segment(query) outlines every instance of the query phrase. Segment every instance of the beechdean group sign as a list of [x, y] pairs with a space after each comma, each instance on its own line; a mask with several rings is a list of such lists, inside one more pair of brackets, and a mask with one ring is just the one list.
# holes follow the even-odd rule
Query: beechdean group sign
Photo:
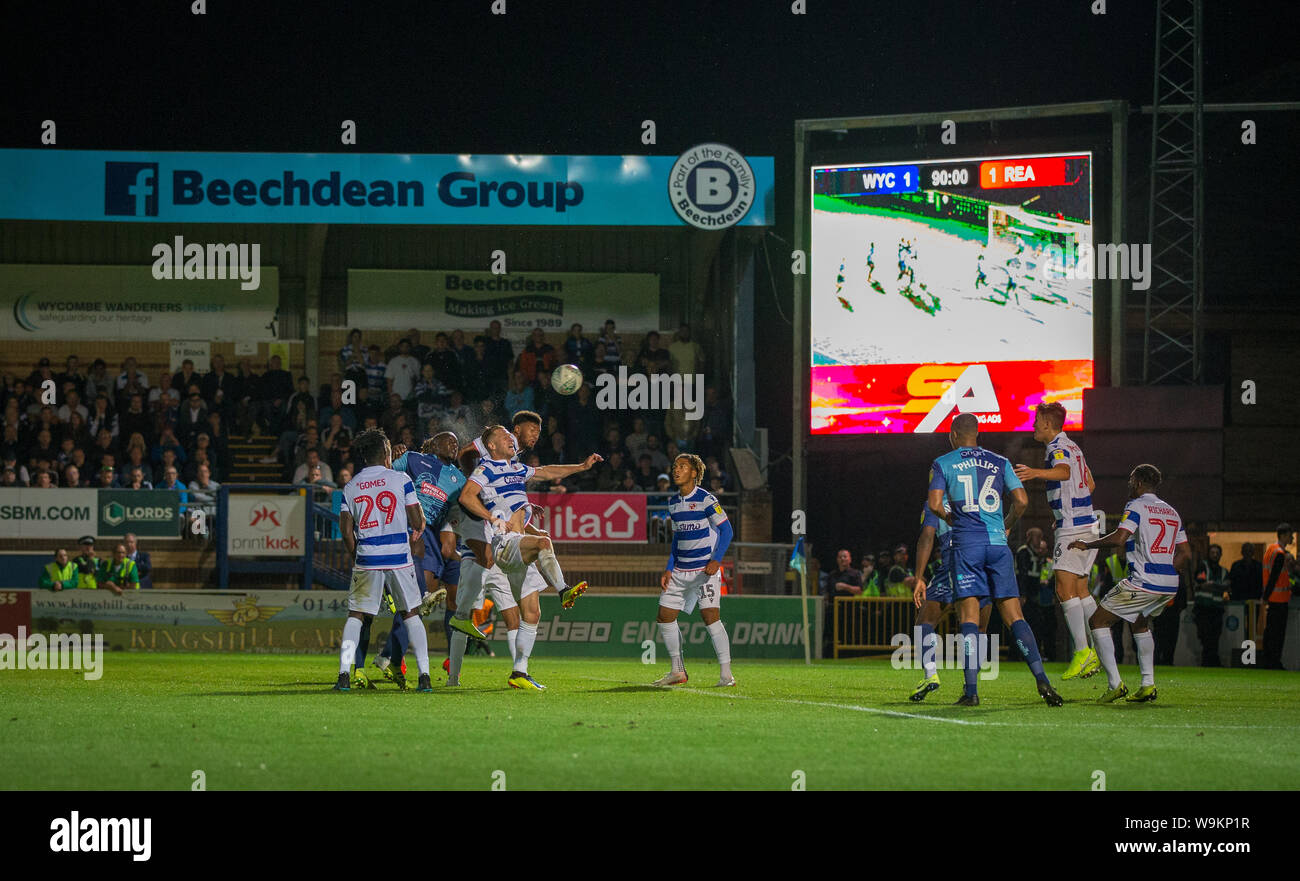
[[[676, 159], [670, 156], [558, 156], [536, 155], [192, 153], [46, 150], [0, 150], [0, 167], [6, 184], [0, 188], [0, 216], [6, 219], [178, 223], [310, 223], [472, 225], [679, 226], [683, 221], [712, 230], [737, 223], [756, 226], [773, 225], [774, 158], [744, 157], [723, 145], [705, 144]], [[665, 198], [665, 187], [681, 186], [682, 197]], [[676, 165], [684, 160], [688, 166], [680, 176]], [[749, 211], [756, 202], [763, 210]]]

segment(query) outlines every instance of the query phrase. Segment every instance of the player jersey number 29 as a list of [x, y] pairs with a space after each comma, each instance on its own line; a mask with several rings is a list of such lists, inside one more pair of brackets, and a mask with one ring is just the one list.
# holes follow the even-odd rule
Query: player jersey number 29
[[392, 523], [397, 507], [397, 499], [394, 493], [386, 490], [381, 492], [376, 496], [361, 495], [356, 497], [356, 501], [364, 507], [358, 524], [361, 529], [369, 529], [377, 527], [379, 523], [377, 519], [371, 519], [370, 516], [376, 506], [384, 516], [384, 526]]
[[977, 504], [974, 492], [974, 478], [970, 475], [958, 475], [958, 481], [962, 485], [965, 498], [962, 508], [963, 512], [973, 512], [980, 509], [988, 513], [996, 513], [1000, 506], [1000, 497], [993, 485], [996, 475], [988, 475], [980, 490]]

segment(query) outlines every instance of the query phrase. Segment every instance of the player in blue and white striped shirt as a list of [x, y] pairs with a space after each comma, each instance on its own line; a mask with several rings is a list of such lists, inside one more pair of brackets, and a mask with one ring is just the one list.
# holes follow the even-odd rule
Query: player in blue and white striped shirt
[[1036, 411], [1033, 438], [1046, 444], [1046, 468], [1036, 469], [1023, 465], [1015, 465], [1016, 476], [1022, 480], [1042, 479], [1046, 482], [1047, 498], [1055, 520], [1055, 533], [1053, 569], [1057, 594], [1074, 646], [1073, 657], [1062, 678], [1066, 679], [1091, 677], [1100, 667], [1097, 653], [1089, 647], [1087, 622], [1098, 606], [1089, 591], [1089, 579], [1097, 551], [1071, 550], [1071, 542], [1095, 539], [1100, 536], [1099, 517], [1093, 510], [1091, 494], [1095, 485], [1081, 448], [1062, 431], [1067, 413], [1059, 402], [1038, 404]]
[[667, 566], [661, 577], [661, 595], [658, 613], [658, 630], [670, 657], [671, 671], [653, 683], [657, 686], [683, 685], [688, 679], [684, 666], [678, 617], [680, 612], [690, 613], [698, 603], [702, 620], [707, 627], [720, 665], [719, 686], [727, 687], [737, 685], [731, 670], [728, 635], [720, 618], [721, 562], [733, 535], [732, 528], [716, 497], [698, 486], [706, 468], [698, 456], [683, 453], [674, 458], [671, 474], [678, 491], [668, 503], [673, 535]]
[[350, 690], [349, 670], [352, 665], [365, 617], [377, 614], [385, 586], [404, 615], [409, 642], [416, 655], [420, 675], [417, 691], [432, 691], [429, 674], [426, 634], [418, 614], [421, 593], [409, 545], [424, 531], [424, 516], [410, 477], [391, 469], [392, 449], [383, 431], [372, 429], [361, 433], [353, 442], [353, 452], [365, 465], [344, 488], [344, 506], [340, 513], [339, 526], [347, 552], [355, 557], [348, 603], [349, 615], [344, 624], [340, 658], [340, 674], [334, 689], [342, 691]]
[[1138, 653], [1141, 688], [1126, 700], [1133, 702], [1153, 701], [1157, 698], [1154, 677], [1154, 640], [1149, 629], [1149, 620], [1164, 612], [1179, 588], [1179, 573], [1187, 564], [1190, 553], [1182, 518], [1174, 508], [1154, 494], [1163, 480], [1160, 471], [1154, 465], [1140, 464], [1131, 472], [1128, 483], [1130, 499], [1117, 529], [1096, 541], [1072, 541], [1071, 549], [1086, 550], [1125, 545], [1129, 573], [1103, 597], [1090, 622], [1097, 653], [1108, 677], [1108, 691], [1098, 700], [1107, 704], [1129, 694], [1119, 675], [1110, 627], [1120, 618], [1130, 623]]

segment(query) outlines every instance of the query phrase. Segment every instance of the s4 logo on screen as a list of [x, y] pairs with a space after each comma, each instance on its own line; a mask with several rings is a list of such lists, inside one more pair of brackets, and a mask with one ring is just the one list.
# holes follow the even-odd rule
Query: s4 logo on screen
[[927, 413], [915, 429], [915, 433], [933, 432], [955, 410], [963, 413], [986, 414], [1000, 414], [1001, 409], [987, 366], [983, 364], [963, 365], [928, 364], [919, 367], [908, 377], [907, 388], [910, 398], [901, 413]]

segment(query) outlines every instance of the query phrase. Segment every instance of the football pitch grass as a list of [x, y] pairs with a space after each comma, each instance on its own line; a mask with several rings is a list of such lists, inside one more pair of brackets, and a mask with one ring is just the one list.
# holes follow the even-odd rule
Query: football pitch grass
[[[941, 671], [942, 687], [919, 705], [906, 700], [918, 674], [890, 668], [889, 661], [737, 662], [737, 688], [716, 689], [717, 665], [695, 660], [687, 687], [661, 690], [646, 686], [667, 668], [628, 661], [536, 657], [530, 671], [549, 688], [541, 693], [508, 689], [506, 660], [467, 657], [461, 688], [447, 689], [435, 659], [435, 694], [401, 693], [380, 678], [374, 691], [333, 693], [337, 659], [327, 656], [113, 653], [106, 656], [102, 679], [87, 682], [80, 671], [6, 671], [0, 674], [0, 717], [6, 749], [0, 787], [8, 789], [190, 789], [194, 771], [203, 771], [208, 789], [489, 789], [503, 772], [506, 789], [790, 789], [801, 770], [808, 789], [1090, 789], [1099, 769], [1109, 789], [1292, 789], [1300, 787], [1300, 757], [1287, 745], [1300, 727], [1300, 675], [1278, 671], [1157, 668], [1158, 699], [1155, 703], [1096, 705], [1105, 678], [1060, 682], [1061, 663], [1047, 668], [1066, 705], [1050, 709], [1037, 697], [1032, 678], [1021, 663], [1003, 662], [998, 679], [981, 682], [981, 707], [953, 707], [961, 692], [961, 671]], [[1130, 689], [1140, 681], [1135, 667], [1121, 670]]]

